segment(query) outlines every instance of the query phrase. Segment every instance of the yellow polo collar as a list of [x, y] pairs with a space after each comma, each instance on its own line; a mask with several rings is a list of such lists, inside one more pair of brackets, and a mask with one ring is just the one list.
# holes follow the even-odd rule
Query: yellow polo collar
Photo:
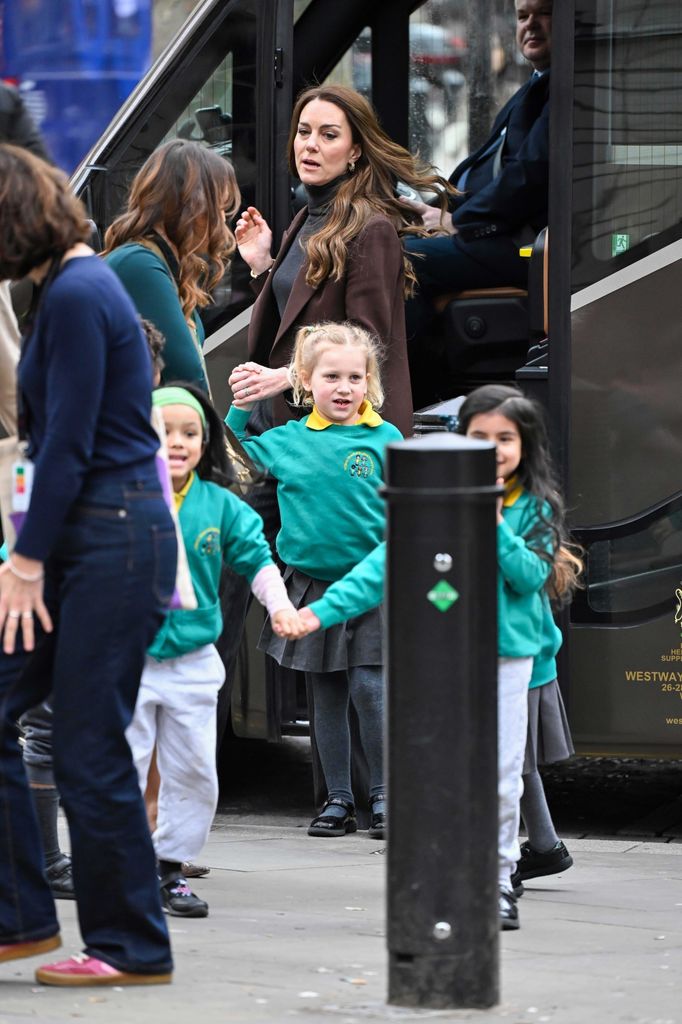
[[[353, 426], [364, 425], [372, 427], [378, 426], [383, 422], [382, 418], [373, 408], [371, 404], [368, 400], [364, 400], [359, 409], [360, 418]], [[306, 425], [309, 429], [318, 430], [323, 430], [330, 426], [338, 425], [329, 420], [320, 413], [318, 409], [314, 406], [306, 421]]]
[[189, 477], [185, 485], [180, 489], [182, 490], [173, 493], [176, 511], [179, 511], [184, 500], [192, 485], [194, 478], [194, 471], [190, 471]]
[[516, 476], [514, 474], [505, 484], [505, 492], [503, 500], [503, 507], [507, 508], [513, 506], [523, 493], [523, 487], [519, 484]]

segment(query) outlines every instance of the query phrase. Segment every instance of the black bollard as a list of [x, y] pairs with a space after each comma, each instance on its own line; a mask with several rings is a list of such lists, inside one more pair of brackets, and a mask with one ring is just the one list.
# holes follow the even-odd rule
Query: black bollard
[[386, 590], [388, 623], [388, 892], [389, 1003], [438, 1009], [491, 1007], [499, 1000], [499, 975], [497, 745], [497, 634], [496, 477], [495, 447], [447, 432], [390, 445], [387, 454], [388, 545]]

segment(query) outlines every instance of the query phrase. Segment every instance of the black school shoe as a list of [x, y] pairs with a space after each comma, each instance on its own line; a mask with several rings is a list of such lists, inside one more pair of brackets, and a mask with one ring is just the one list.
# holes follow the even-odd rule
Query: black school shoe
[[506, 889], [499, 889], [499, 913], [500, 927], [502, 931], [511, 930], [518, 930], [520, 926], [519, 914], [514, 895]]
[[167, 877], [160, 879], [160, 891], [163, 910], [171, 916], [191, 918], [203, 918], [208, 916], [209, 909], [208, 904], [193, 893], [186, 879], [182, 876]]
[[370, 825], [368, 831], [368, 836], [373, 839], [384, 840], [387, 834], [387, 817], [386, 812], [374, 812], [374, 803], [387, 800], [384, 794], [379, 794], [371, 798], [370, 802], [371, 808], [371, 816]]
[[46, 868], [46, 876], [53, 898], [75, 900], [75, 894], [72, 871], [72, 864], [70, 856], [62, 854], [57, 861]]
[[543, 853], [534, 850], [526, 840], [521, 846], [521, 857], [517, 865], [517, 869], [512, 876], [512, 886], [528, 879], [561, 873], [573, 865], [573, 859], [563, 842], [559, 840], [550, 850]]
[[[336, 797], [332, 797], [327, 800], [321, 811], [320, 815], [313, 820], [308, 828], [308, 835], [316, 837], [341, 837], [349, 833], [357, 832], [357, 823], [354, 805]], [[332, 805], [343, 807], [346, 813], [342, 816], [330, 815], [325, 815], [326, 809]]]

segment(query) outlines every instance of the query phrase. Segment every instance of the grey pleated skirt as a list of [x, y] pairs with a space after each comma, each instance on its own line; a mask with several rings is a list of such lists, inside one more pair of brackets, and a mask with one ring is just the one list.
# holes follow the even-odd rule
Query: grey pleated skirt
[[[287, 640], [274, 634], [267, 618], [257, 647], [271, 656], [282, 666], [312, 673], [326, 673], [346, 670], [351, 667], [364, 665], [375, 666], [382, 664], [382, 636], [383, 630], [382, 611], [379, 607], [362, 615], [324, 630], [319, 630], [295, 641]], [[291, 603], [297, 608], [308, 605], [322, 597], [331, 582], [312, 578], [288, 566], [282, 573]]]
[[539, 765], [550, 764], [565, 760], [573, 754], [574, 750], [563, 701], [557, 679], [549, 683], [529, 689], [528, 728], [523, 774], [536, 770]]

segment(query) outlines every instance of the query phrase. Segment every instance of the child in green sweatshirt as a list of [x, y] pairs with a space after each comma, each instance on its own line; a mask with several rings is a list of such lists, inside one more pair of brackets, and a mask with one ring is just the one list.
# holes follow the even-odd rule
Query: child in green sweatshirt
[[146, 788], [154, 747], [160, 775], [157, 822], [153, 837], [159, 868], [162, 905], [170, 916], [206, 917], [209, 905], [192, 892], [182, 872], [182, 864], [196, 859], [207, 838], [217, 805], [218, 787], [215, 761], [217, 696], [226, 674], [215, 645], [223, 627], [218, 588], [224, 564], [246, 577], [255, 596], [265, 605], [276, 629], [283, 625], [295, 628], [297, 619], [263, 533], [261, 516], [227, 488], [234, 478], [226, 453], [223, 423], [200, 388], [189, 385], [158, 388], [151, 399], [161, 411], [165, 425], [170, 477], [197, 607], [192, 609], [172, 608], [148, 651], [133, 719], [126, 733], [142, 790]]
[[564, 508], [554, 480], [542, 408], [516, 388], [503, 385], [485, 385], [468, 396], [460, 410], [458, 432], [496, 444], [498, 482], [504, 486], [504, 496], [499, 499], [497, 514], [498, 592], [498, 772], [499, 822], [498, 845], [500, 923], [503, 930], [518, 929], [519, 921], [512, 881], [520, 855], [518, 838], [523, 767], [528, 725], [528, 693], [535, 659], [543, 654], [548, 604], [547, 589], [557, 590], [556, 556], [565, 541]]
[[[329, 585], [342, 578], [382, 541], [384, 532], [384, 505], [378, 490], [382, 484], [385, 446], [403, 437], [395, 426], [385, 422], [374, 409], [383, 399], [379, 375], [376, 343], [366, 331], [349, 323], [327, 323], [304, 328], [297, 335], [291, 372], [296, 403], [312, 408], [308, 416], [250, 438], [244, 433], [252, 405], [248, 394], [235, 385], [235, 399], [226, 421], [244, 444], [251, 458], [277, 480], [282, 525], [277, 540], [277, 552], [288, 567], [284, 575], [290, 599], [297, 608], [321, 598]], [[386, 826], [383, 768], [383, 699], [381, 622], [379, 610], [348, 620], [348, 615], [332, 629], [291, 641], [276, 635], [266, 625], [260, 645], [282, 665], [305, 671], [313, 698], [314, 733], [327, 787], [327, 801], [307, 831], [314, 836], [342, 836], [357, 829], [350, 775], [349, 701], [353, 702], [358, 717], [363, 749], [369, 765], [372, 818], [369, 833], [374, 838], [383, 838]]]

